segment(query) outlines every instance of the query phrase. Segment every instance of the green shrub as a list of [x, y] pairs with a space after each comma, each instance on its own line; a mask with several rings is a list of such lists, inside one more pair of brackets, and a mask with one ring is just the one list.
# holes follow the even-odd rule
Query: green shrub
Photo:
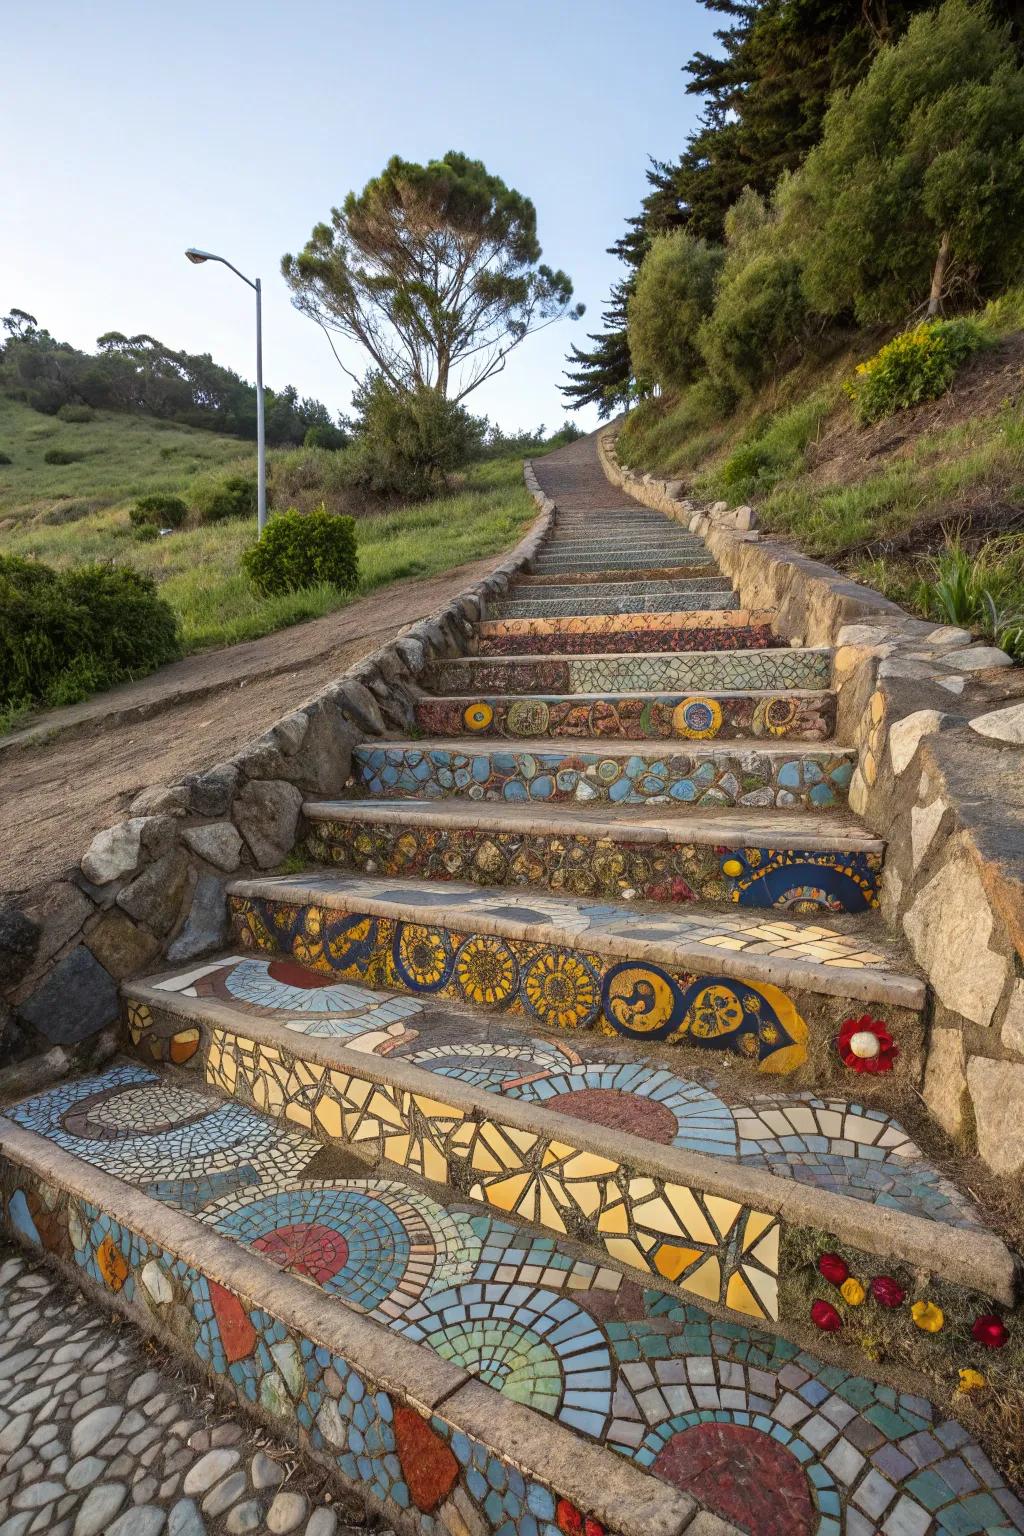
[[798, 353], [807, 320], [807, 308], [801, 286], [801, 272], [798, 260], [788, 255], [766, 250], [723, 279], [712, 315], [699, 327], [698, 344], [711, 375], [717, 383], [742, 395], [766, 381], [784, 361]]
[[1018, 661], [1024, 661], [1024, 535], [1009, 533], [990, 539], [973, 555], [964, 548], [958, 536], [952, 536], [934, 561], [931, 580], [922, 584], [923, 604], [931, 614], [947, 623], [981, 632]]
[[365, 487], [376, 494], [424, 498], [444, 488], [448, 474], [466, 464], [480, 449], [485, 424], [468, 413], [463, 406], [426, 387], [411, 391], [395, 391], [381, 375], [372, 375], [357, 392], [353, 401], [359, 416], [357, 437], [345, 454], [345, 462], [353, 484]]
[[39, 562], [0, 556], [0, 708], [33, 703], [68, 703], [90, 692], [147, 672], [179, 654], [177, 623], [171, 608], [158, 596], [152, 578], [112, 564], [93, 564], [58, 572]]
[[308, 428], [303, 439], [303, 448], [318, 448], [333, 452], [344, 448], [348, 442], [348, 438], [345, 432], [332, 424], [320, 423]]
[[68, 450], [50, 449], [44, 453], [44, 462], [49, 465], [65, 466], [79, 461], [85, 456], [81, 453]]
[[84, 424], [95, 420], [95, 412], [92, 407], [85, 404], [64, 403], [57, 411], [57, 419], [63, 422], [74, 424]]
[[628, 307], [629, 348], [635, 375], [674, 390], [691, 383], [703, 371], [704, 363], [696, 342], [699, 327], [712, 311], [716, 283], [723, 265], [724, 251], [680, 230], [656, 238], [640, 269]]
[[156, 524], [146, 521], [134, 525], [132, 529], [132, 537], [138, 542], [155, 542], [159, 537], [159, 530]]
[[827, 392], [819, 391], [787, 409], [761, 419], [739, 442], [719, 469], [708, 477], [717, 492], [735, 499], [766, 493], [782, 478], [798, 470], [808, 444], [816, 435], [829, 411], [830, 397]]
[[0, 465], [9, 465], [13, 463], [13, 459], [6, 452], [0, 451]]
[[358, 563], [354, 518], [331, 514], [322, 506], [305, 516], [294, 508], [273, 516], [268, 522], [261, 539], [244, 552], [241, 563], [260, 596], [272, 597], [325, 583], [344, 591], [352, 590], [358, 582]]
[[870, 359], [858, 365], [853, 377], [843, 385], [852, 402], [857, 419], [864, 425], [945, 393], [963, 362], [984, 343], [982, 335], [975, 323], [965, 320], [949, 321], [924, 321], [897, 336]]
[[191, 491], [192, 503], [202, 523], [216, 522], [237, 517], [256, 517], [258, 502], [258, 484], [256, 475], [233, 472], [225, 475], [205, 476], [194, 482]]
[[179, 527], [187, 515], [188, 509], [182, 498], [163, 493], [150, 493], [139, 498], [129, 512], [130, 521], [134, 526], [151, 525], [158, 527]]

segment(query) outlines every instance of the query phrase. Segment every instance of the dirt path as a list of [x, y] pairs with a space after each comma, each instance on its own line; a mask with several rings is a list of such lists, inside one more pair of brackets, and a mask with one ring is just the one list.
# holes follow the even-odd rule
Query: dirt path
[[76, 863], [96, 831], [116, 821], [143, 787], [169, 782], [222, 760], [406, 625], [429, 614], [501, 562], [501, 553], [428, 579], [394, 583], [338, 612], [252, 642], [187, 659], [87, 702], [43, 716], [29, 729], [0, 740], [0, 901], [56, 877]]

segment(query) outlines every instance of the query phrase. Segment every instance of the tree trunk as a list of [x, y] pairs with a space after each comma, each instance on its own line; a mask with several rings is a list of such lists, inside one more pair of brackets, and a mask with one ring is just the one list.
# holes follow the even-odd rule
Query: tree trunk
[[941, 237], [932, 276], [930, 294], [927, 309], [927, 317], [934, 317], [939, 311], [949, 254], [950, 239], [949, 230], [944, 230]]

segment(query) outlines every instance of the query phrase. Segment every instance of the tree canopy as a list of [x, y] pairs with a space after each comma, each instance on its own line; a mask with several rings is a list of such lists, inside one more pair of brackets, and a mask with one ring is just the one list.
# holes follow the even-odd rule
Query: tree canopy
[[282, 270], [297, 308], [323, 327], [361, 344], [375, 368], [394, 389], [408, 391], [426, 388], [459, 401], [504, 367], [509, 353], [533, 331], [566, 316], [578, 318], [584, 307], [573, 305], [570, 277], [542, 263], [533, 202], [466, 155], [453, 151], [424, 166], [393, 156], [382, 173], [332, 211], [330, 222], [317, 224], [301, 253], [282, 257]]

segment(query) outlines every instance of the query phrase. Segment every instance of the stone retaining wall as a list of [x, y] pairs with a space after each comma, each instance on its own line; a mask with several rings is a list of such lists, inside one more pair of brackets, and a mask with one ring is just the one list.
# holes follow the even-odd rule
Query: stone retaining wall
[[777, 635], [793, 644], [835, 645], [834, 684], [838, 693], [838, 739], [856, 743], [860, 753], [849, 796], [851, 808], [889, 843], [882, 886], [882, 911], [929, 982], [933, 995], [922, 1093], [931, 1112], [966, 1154], [978, 1153], [996, 1175], [1024, 1177], [1024, 673], [1000, 650], [975, 640], [966, 630], [919, 621], [879, 594], [757, 532], [752, 508], [700, 507], [683, 496], [681, 483], [637, 475], [619, 464], [614, 452], [615, 422], [598, 437], [601, 464], [609, 480], [646, 505], [662, 511], [701, 535], [747, 607], [774, 608]]
[[540, 513], [524, 538], [489, 574], [431, 616], [414, 623], [226, 761], [174, 784], [147, 788], [131, 805], [129, 817], [96, 835], [77, 869], [33, 895], [23, 908], [0, 913], [0, 1066], [58, 1047], [72, 1048], [81, 1060], [99, 1059], [113, 1049], [120, 981], [167, 961], [185, 962], [219, 947], [228, 937], [224, 884], [230, 878], [280, 865], [302, 841], [301, 810], [304, 798], [340, 796], [349, 776], [352, 745], [370, 737], [407, 732], [414, 726], [418, 676], [432, 662], [465, 654], [484, 600], [501, 596], [538, 549], [551, 527], [555, 504], [541, 492], [528, 460], [523, 473]]

